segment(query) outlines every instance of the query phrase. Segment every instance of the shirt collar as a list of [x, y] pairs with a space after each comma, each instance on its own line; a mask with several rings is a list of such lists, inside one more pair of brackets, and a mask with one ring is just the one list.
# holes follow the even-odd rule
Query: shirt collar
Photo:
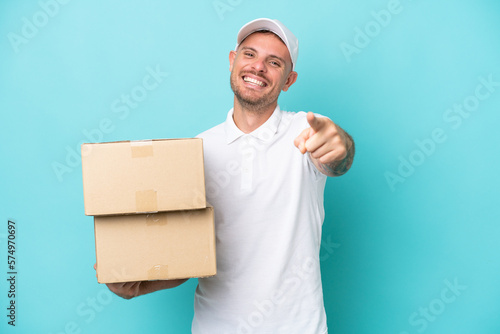
[[[267, 121], [258, 128], [248, 134], [252, 136], [265, 142], [269, 141], [273, 138], [277, 131], [280, 122], [282, 117], [282, 112], [278, 104], [272, 114]], [[234, 122], [233, 115], [234, 109], [232, 108], [228, 113], [225, 124], [226, 139], [226, 143], [229, 144], [246, 134], [238, 128]]]

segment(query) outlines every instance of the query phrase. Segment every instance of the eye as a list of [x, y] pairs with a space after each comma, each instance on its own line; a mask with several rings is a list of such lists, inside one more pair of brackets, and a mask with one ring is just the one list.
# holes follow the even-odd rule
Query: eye
[[270, 64], [273, 66], [277, 67], [281, 67], [281, 63], [277, 61], [272, 60], [271, 62], [270, 60]]
[[244, 55], [247, 57], [253, 57], [253, 53], [249, 51], [245, 51], [247, 52], [244, 52]]

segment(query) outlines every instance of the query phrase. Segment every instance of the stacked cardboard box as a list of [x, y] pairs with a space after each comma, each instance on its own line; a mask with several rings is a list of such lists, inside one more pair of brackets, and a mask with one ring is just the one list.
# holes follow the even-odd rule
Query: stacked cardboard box
[[103, 283], [171, 279], [212, 276], [216, 274], [214, 219], [213, 208], [206, 203], [205, 192], [202, 139], [192, 138], [188, 139], [175, 139], [82, 144], [82, 162], [85, 214], [94, 216], [98, 282]]

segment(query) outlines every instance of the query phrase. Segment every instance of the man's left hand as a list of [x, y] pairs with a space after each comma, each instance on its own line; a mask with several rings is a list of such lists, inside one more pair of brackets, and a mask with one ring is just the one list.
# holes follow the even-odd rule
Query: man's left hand
[[354, 154], [354, 143], [348, 134], [327, 117], [316, 117], [313, 112], [309, 112], [306, 117], [310, 127], [303, 130], [301, 134], [295, 138], [294, 142], [295, 146], [299, 149], [302, 154], [309, 152], [316, 166], [320, 171], [329, 176], [338, 176], [344, 174], [350, 167]]

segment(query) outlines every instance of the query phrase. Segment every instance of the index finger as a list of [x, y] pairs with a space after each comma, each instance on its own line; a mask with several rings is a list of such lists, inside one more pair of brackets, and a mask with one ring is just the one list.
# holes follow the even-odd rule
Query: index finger
[[312, 129], [317, 132], [318, 131], [320, 130], [323, 124], [320, 119], [316, 117], [316, 115], [312, 112], [308, 112], [307, 115], [307, 120]]

